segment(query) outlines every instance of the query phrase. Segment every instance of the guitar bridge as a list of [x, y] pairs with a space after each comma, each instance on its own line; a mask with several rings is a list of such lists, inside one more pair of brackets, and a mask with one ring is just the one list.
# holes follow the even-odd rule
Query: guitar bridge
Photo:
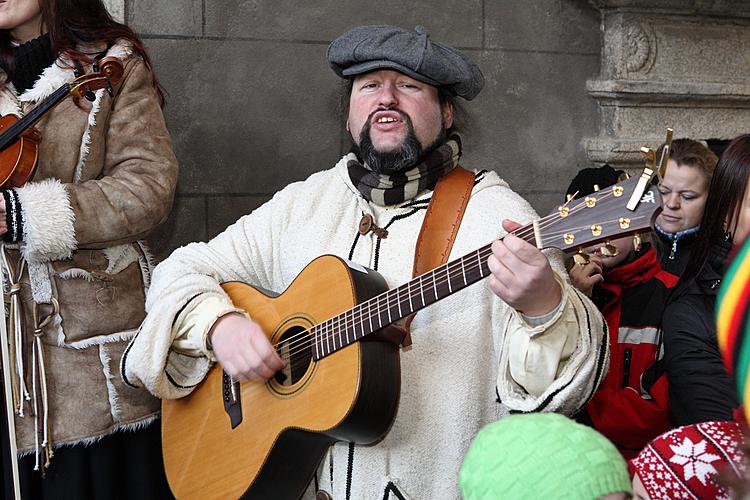
[[222, 393], [224, 408], [230, 419], [231, 427], [233, 429], [237, 427], [242, 421], [241, 391], [240, 389], [240, 381], [233, 381], [229, 375], [225, 372], [222, 372]]

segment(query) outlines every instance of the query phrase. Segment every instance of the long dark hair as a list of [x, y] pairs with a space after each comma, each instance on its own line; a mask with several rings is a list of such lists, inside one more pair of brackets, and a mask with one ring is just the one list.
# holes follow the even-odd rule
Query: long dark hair
[[[46, 27], [51, 43], [53, 52], [58, 55], [64, 53], [73, 61], [91, 63], [93, 54], [88, 54], [81, 51], [79, 45], [113, 44], [121, 38], [131, 43], [135, 52], [139, 54], [150, 71], [153, 85], [158, 95], [160, 104], [164, 105], [164, 93], [152, 69], [152, 64], [144, 45], [134, 32], [126, 25], [116, 22], [111, 16], [101, 0], [39, 0], [42, 18], [42, 26]], [[0, 30], [0, 64], [12, 79], [14, 64], [9, 30]]]
[[734, 238], [732, 232], [735, 228], [750, 176], [750, 134], [744, 134], [734, 139], [724, 152], [718, 162], [711, 180], [705, 207], [696, 239], [696, 243], [682, 278], [686, 283], [695, 279], [703, 269], [716, 249], [723, 241]]

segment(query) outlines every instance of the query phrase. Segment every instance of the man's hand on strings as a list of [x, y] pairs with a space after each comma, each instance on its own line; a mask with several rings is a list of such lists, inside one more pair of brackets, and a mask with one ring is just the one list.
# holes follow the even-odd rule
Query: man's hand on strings
[[209, 339], [217, 359], [226, 373], [236, 380], [268, 380], [279, 370], [284, 367], [284, 363], [275, 350], [259, 325], [255, 322], [238, 313], [230, 313], [219, 318], [214, 324], [209, 334]]
[[[516, 236], [509, 234], [502, 240], [496, 240], [492, 245], [492, 254], [488, 259], [488, 266], [492, 274], [489, 278], [489, 286], [493, 293], [512, 307], [528, 316], [541, 316], [553, 310], [561, 302], [561, 289], [546, 258], [539, 249]], [[503, 220], [503, 228], [509, 233], [520, 227], [516, 221]]]

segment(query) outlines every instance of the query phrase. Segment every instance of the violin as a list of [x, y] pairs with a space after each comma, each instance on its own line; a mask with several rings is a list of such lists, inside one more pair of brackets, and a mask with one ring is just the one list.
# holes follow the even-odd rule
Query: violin
[[38, 157], [38, 145], [41, 139], [41, 132], [33, 126], [41, 117], [70, 95], [75, 95], [93, 102], [95, 98], [94, 90], [105, 88], [111, 97], [113, 93], [112, 87], [120, 80], [124, 72], [122, 63], [116, 57], [105, 57], [93, 64], [93, 71], [77, 78], [73, 81], [62, 85], [40, 104], [22, 118], [12, 114], [0, 117], [0, 188], [21, 187], [33, 176]]

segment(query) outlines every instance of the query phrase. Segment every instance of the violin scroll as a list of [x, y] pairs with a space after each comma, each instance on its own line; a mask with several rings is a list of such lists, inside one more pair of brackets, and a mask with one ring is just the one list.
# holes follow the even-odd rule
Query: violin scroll
[[109, 56], [103, 58], [96, 63], [95, 67], [99, 67], [98, 72], [107, 77], [112, 85], [119, 82], [122, 77], [124, 70], [123, 66], [119, 59]]
[[112, 87], [118, 83], [122, 77], [124, 72], [123, 66], [120, 60], [114, 57], [108, 56], [94, 63], [92, 72], [88, 73], [77, 78], [69, 84], [71, 88], [70, 93], [75, 94], [76, 96], [85, 98], [91, 102], [95, 99], [94, 91], [103, 88], [112, 96]]

